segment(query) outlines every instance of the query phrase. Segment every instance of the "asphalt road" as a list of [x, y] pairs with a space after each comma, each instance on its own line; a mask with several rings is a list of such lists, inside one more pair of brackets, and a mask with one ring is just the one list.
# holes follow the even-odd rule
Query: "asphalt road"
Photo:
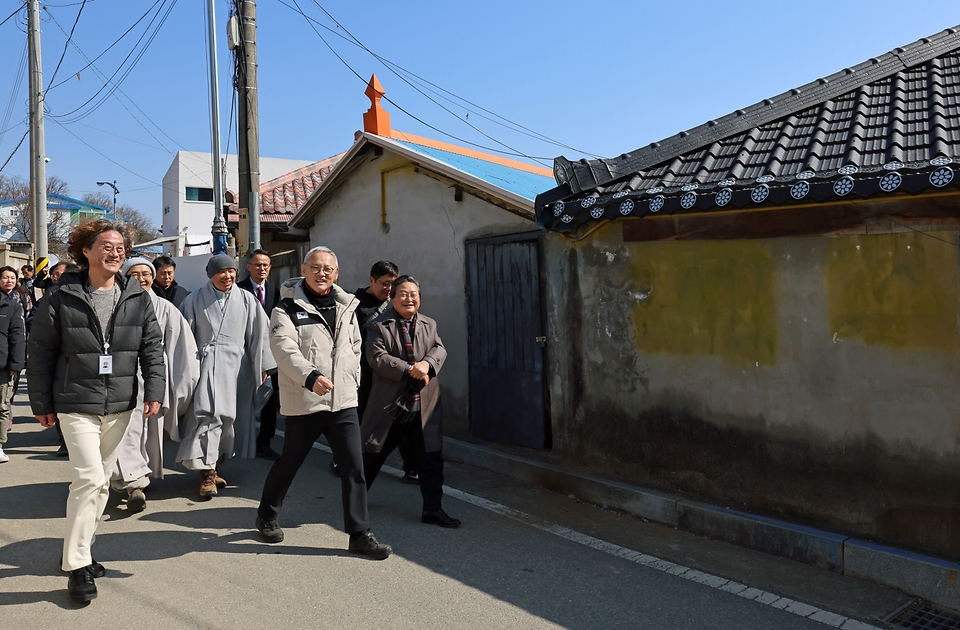
[[329, 454], [318, 448], [304, 465], [288, 495], [279, 521], [287, 537], [280, 545], [263, 544], [253, 526], [257, 500], [270, 463], [263, 460], [232, 460], [220, 471], [230, 484], [215, 500], [199, 501], [196, 475], [174, 468], [147, 490], [147, 510], [130, 515], [119, 497], [112, 496], [94, 546], [95, 557], [107, 567], [107, 576], [98, 580], [99, 597], [87, 606], [71, 603], [59, 562], [69, 472], [67, 460], [54, 458], [56, 434], [34, 422], [22, 394], [15, 404], [15, 426], [6, 449], [12, 460], [0, 466], [0, 622], [4, 628], [130, 628], [136, 630], [194, 628], [340, 628], [344, 629], [521, 628], [847, 628], [883, 626], [877, 619], [907, 600], [902, 594], [821, 570], [699, 538], [600, 509], [545, 490], [467, 466], [448, 464], [445, 510], [465, 523], [458, 531], [421, 524], [419, 490], [388, 474], [380, 477], [370, 493], [371, 520], [376, 538], [393, 546], [396, 554], [381, 563], [350, 554], [342, 527], [339, 481], [328, 473]]

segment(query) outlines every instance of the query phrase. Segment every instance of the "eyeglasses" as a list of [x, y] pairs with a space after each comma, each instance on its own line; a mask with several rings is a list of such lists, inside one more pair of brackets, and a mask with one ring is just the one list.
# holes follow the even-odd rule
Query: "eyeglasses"
[[375, 282], [381, 286], [386, 289], [390, 289], [391, 288], [394, 281], [392, 280], [376, 280]]
[[396, 295], [397, 298], [404, 299], [415, 299], [413, 300], [419, 299], [419, 292], [398, 292]]
[[337, 269], [337, 267], [312, 265], [308, 268], [310, 272], [316, 275], [318, 275], [322, 273], [326, 275], [330, 275], [334, 273]]
[[149, 279], [153, 277], [153, 273], [148, 270], [144, 271], [132, 271], [128, 273], [128, 276], [134, 277], [138, 279]]
[[115, 253], [118, 254], [123, 254], [125, 251], [125, 246], [121, 245], [115, 246], [111, 244], [104, 244], [100, 246], [100, 250], [107, 254]]

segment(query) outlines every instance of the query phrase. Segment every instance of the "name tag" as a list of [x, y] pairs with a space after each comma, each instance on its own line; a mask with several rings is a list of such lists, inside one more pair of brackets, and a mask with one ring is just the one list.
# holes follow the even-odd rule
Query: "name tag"
[[113, 357], [110, 355], [101, 355], [99, 358], [99, 375], [112, 375], [112, 361]]
[[305, 312], [298, 312], [297, 311], [296, 316], [298, 320], [302, 320], [309, 319], [309, 314]]

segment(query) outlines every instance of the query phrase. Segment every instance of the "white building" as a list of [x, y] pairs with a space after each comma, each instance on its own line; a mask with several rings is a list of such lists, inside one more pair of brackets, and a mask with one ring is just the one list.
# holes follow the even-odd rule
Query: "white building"
[[[163, 179], [162, 196], [162, 232], [165, 237], [180, 235], [179, 241], [165, 245], [165, 253], [177, 256], [202, 254], [211, 252], [211, 231], [214, 215], [213, 192], [213, 178], [210, 153], [179, 151], [175, 157]], [[314, 162], [314, 160], [300, 160], [260, 157], [260, 181], [265, 182], [271, 180]], [[226, 177], [224, 183], [224, 192], [228, 189], [236, 191], [240, 188], [236, 155], [228, 155], [226, 159]]]

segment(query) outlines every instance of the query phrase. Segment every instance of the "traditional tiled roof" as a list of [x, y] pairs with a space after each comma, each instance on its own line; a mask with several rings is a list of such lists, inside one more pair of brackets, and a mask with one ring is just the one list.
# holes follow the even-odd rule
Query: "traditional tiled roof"
[[952, 163], [960, 152], [960, 32], [953, 28], [881, 56], [617, 158], [574, 162], [561, 157], [555, 160], [554, 175], [559, 186], [538, 196], [536, 210], [541, 227], [570, 232], [586, 222], [623, 217], [639, 217], [651, 213], [700, 212], [720, 209], [828, 201], [904, 192], [912, 194], [956, 185]]
[[[305, 166], [260, 185], [260, 219], [262, 224], [286, 225], [289, 220], [333, 170], [345, 153], [345, 151], [338, 154]], [[228, 221], [238, 221], [236, 198], [237, 194], [232, 191], [227, 191]]]

